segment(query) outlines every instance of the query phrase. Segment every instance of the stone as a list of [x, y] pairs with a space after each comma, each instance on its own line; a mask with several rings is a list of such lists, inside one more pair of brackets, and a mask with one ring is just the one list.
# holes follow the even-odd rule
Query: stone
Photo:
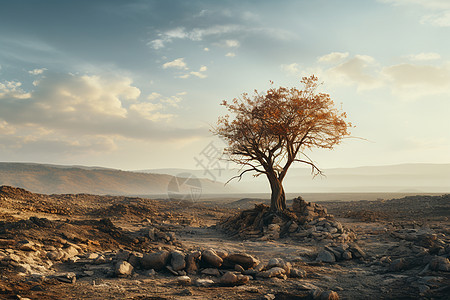
[[258, 276], [266, 278], [279, 277], [283, 277], [280, 275], [284, 275], [286, 272], [283, 268], [279, 267], [273, 267], [268, 270], [263, 272], [258, 273]]
[[199, 268], [198, 263], [201, 257], [201, 252], [199, 251], [193, 251], [195, 252], [191, 252], [187, 257], [186, 262], [186, 269], [185, 269], [188, 274], [196, 274]]
[[201, 273], [205, 275], [220, 277], [221, 274], [220, 273], [218, 269], [214, 268], [207, 268], [201, 271]]
[[62, 249], [64, 250], [62, 251], [68, 255], [64, 255], [63, 259], [64, 258], [68, 259], [75, 256], [79, 254], [79, 252], [77, 248], [73, 246], [69, 246], [69, 247]]
[[241, 265], [237, 264], [234, 266], [234, 270], [241, 273], [245, 271], [245, 270]]
[[275, 267], [279, 267], [284, 269], [285, 270], [285, 274], [290, 274], [291, 264], [288, 262], [287, 262], [280, 258], [273, 258], [268, 261], [267, 268], [268, 269]]
[[227, 272], [220, 278], [219, 282], [224, 285], [227, 285], [232, 286], [245, 284], [249, 281], [249, 277], [245, 275], [240, 275], [242, 274], [237, 275], [232, 272]]
[[37, 251], [37, 250], [34, 243], [29, 241], [27, 241], [27, 242], [20, 245], [19, 248], [20, 250], [25, 251]]
[[235, 254], [230, 254], [226, 259], [229, 264], [229, 265], [234, 266], [235, 264], [239, 264], [241, 266], [245, 269], [247, 269], [251, 268], [255, 266], [260, 262], [252, 256], [248, 254], [244, 253], [233, 253]]
[[223, 259], [219, 256], [217, 254], [214, 250], [210, 249], [202, 252], [202, 260], [214, 267], [219, 267], [222, 265], [223, 261]]
[[329, 263], [335, 262], [336, 260], [334, 254], [326, 250], [323, 250], [319, 252], [317, 256], [316, 261], [324, 262]]
[[131, 275], [133, 271], [133, 267], [129, 262], [125, 261], [120, 261], [116, 263], [115, 272], [114, 272], [116, 276], [120, 277], [124, 277], [129, 276]]
[[152, 253], [148, 253], [144, 254], [141, 260], [141, 264], [144, 269], [149, 269], [160, 270], [164, 268], [168, 261], [170, 255], [168, 251], [163, 250], [163, 251]]
[[136, 267], [140, 266], [141, 261], [143, 256], [143, 254], [138, 252], [135, 252], [131, 253], [128, 259], [128, 261], [132, 266], [136, 268]]
[[215, 284], [215, 282], [213, 280], [209, 279], [203, 279], [199, 278], [195, 280], [194, 284], [199, 287], [209, 287]]
[[398, 258], [391, 262], [391, 264], [389, 266], [389, 270], [392, 271], [399, 271], [405, 268], [406, 264], [404, 259], [402, 258]]
[[174, 271], [179, 271], [185, 268], [186, 267], [185, 254], [180, 251], [174, 251], [172, 252], [171, 253], [171, 265]]
[[54, 275], [54, 278], [58, 279], [57, 280], [62, 282], [74, 284], [76, 281], [76, 274], [72, 272], [68, 272], [66, 273], [62, 273]]
[[177, 279], [177, 283], [180, 285], [187, 285], [191, 283], [191, 278], [188, 276], [179, 276]]
[[450, 263], [448, 258], [440, 256], [436, 256], [432, 258], [430, 262], [430, 268], [431, 270], [440, 271], [446, 271], [446, 272], [450, 271]]
[[352, 259], [352, 253], [349, 251], [344, 251], [346, 252], [343, 252], [341, 257], [343, 258], [341, 259], [348, 260]]
[[130, 257], [130, 252], [126, 250], [120, 249], [116, 254], [115, 259], [118, 261], [128, 261], [129, 255]]
[[358, 258], [364, 258], [366, 257], [366, 253], [357, 245], [356, 244], [352, 244], [349, 249], [352, 253], [353, 257]]
[[290, 272], [289, 276], [293, 278], [302, 278], [306, 277], [306, 271], [302, 270], [303, 269], [292, 268], [290, 271]]
[[325, 291], [321, 293], [319, 299], [322, 300], [339, 300], [339, 296], [336, 292], [329, 290], [330, 291]]

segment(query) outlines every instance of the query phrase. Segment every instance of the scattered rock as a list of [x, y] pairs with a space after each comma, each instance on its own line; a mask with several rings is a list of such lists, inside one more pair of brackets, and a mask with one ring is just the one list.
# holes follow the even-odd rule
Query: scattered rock
[[141, 260], [141, 265], [146, 269], [150, 269], [159, 270], [163, 269], [166, 265], [168, 261], [170, 255], [168, 251], [160, 251], [160, 252], [144, 254]]
[[237, 264], [241, 266], [245, 269], [248, 269], [253, 267], [260, 263], [259, 262], [259, 261], [252, 256], [248, 254], [244, 253], [235, 253], [227, 256], [226, 259], [228, 265], [233, 266]]
[[202, 252], [202, 260], [203, 260], [210, 265], [214, 267], [219, 267], [222, 265], [223, 261], [223, 260], [214, 250], [210, 249]]
[[133, 267], [129, 262], [125, 261], [118, 261], [115, 268], [115, 275], [119, 277], [131, 276], [129, 275], [131, 275], [133, 271]]
[[226, 272], [220, 279], [220, 283], [224, 285], [231, 286], [246, 284], [249, 280], [249, 277], [245, 275], [239, 274], [237, 275], [232, 272]]
[[185, 268], [186, 266], [185, 255], [180, 251], [175, 251], [171, 252], [171, 263], [173, 270], [178, 271], [179, 271]]
[[334, 254], [326, 250], [323, 250], [319, 252], [317, 256], [316, 261], [322, 262], [331, 263], [336, 261]]
[[194, 284], [199, 287], [209, 287], [215, 284], [215, 282], [213, 280], [209, 279], [203, 279], [199, 278], [195, 280]]
[[189, 285], [191, 282], [191, 278], [188, 276], [179, 276], [177, 279], [177, 283], [180, 285]]

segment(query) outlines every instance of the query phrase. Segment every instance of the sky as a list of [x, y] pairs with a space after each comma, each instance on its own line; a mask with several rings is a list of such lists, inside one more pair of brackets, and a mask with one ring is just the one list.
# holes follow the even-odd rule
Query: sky
[[329, 93], [337, 105], [347, 112], [349, 121], [353, 123], [352, 138], [346, 139], [332, 151], [313, 150], [309, 156], [322, 168], [369, 166], [409, 163], [450, 163], [450, 0], [356, 0], [216, 1], [72, 0], [0, 0], [0, 161], [100, 166], [128, 170], [167, 168], [204, 168], [224, 162], [211, 159], [226, 145], [209, 132], [219, 116], [228, 113], [220, 102], [238, 97], [244, 92], [263, 91], [270, 87], [270, 80], [277, 86], [300, 87], [300, 78], [314, 74], [322, 81], [321, 92]]

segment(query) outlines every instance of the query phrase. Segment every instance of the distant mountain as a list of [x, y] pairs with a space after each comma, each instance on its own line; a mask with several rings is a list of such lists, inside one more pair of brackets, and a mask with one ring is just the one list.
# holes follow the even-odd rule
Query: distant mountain
[[224, 187], [224, 183], [212, 181], [208, 179], [186, 178], [179, 178], [166, 174], [154, 174], [125, 171], [96, 167], [51, 165], [47, 164], [21, 163], [0, 163], [0, 185], [9, 185], [26, 189], [33, 192], [46, 194], [59, 193], [82, 193], [118, 195], [156, 195], [165, 196], [169, 194], [174, 197], [178, 197], [181, 194], [192, 194], [195, 198], [198, 194], [225, 193], [232, 193], [237, 191], [229, 187]]
[[[336, 168], [323, 170], [325, 176], [312, 177], [310, 168], [291, 168], [288, 172], [284, 184], [286, 193], [292, 193], [339, 192], [378, 192], [445, 193], [450, 192], [450, 164], [401, 164], [397, 165], [377, 166], [368, 166], [352, 168]], [[207, 171], [201, 170], [173, 169], [158, 169], [154, 170], [143, 170], [138, 172], [156, 173], [173, 175], [180, 174], [192, 174], [200, 178], [211, 178], [212, 173], [217, 181], [225, 182], [238, 174], [238, 169], [215, 169]], [[247, 173], [239, 183], [236, 179], [227, 184], [231, 187], [239, 189], [247, 193], [266, 193], [270, 192], [267, 180], [263, 175], [256, 178]]]

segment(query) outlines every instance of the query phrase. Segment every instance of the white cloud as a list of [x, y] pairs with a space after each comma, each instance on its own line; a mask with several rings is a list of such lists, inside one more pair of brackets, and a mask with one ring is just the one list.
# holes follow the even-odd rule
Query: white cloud
[[[61, 140], [80, 141], [88, 137], [109, 138], [114, 140], [123, 138], [148, 140], [152, 139], [164, 140], [190, 138], [199, 134], [203, 130], [197, 129], [181, 129], [172, 127], [168, 124], [161, 125], [157, 122], [170, 120], [174, 115], [166, 110], [170, 107], [174, 107], [181, 99], [179, 95], [165, 98], [154, 93], [149, 97], [160, 101], [156, 103], [150, 103], [139, 100], [140, 90], [132, 84], [131, 78], [116, 76], [105, 77], [89, 75], [59, 74], [50, 73], [41, 79], [33, 91], [27, 92], [19, 88], [21, 83], [13, 82], [0, 83], [0, 129], [2, 133], [17, 131], [17, 136], [30, 136], [36, 139], [42, 139], [49, 134]], [[129, 101], [133, 102], [128, 107]]]
[[391, 4], [395, 6], [402, 6], [413, 9], [418, 9], [418, 12], [423, 15], [419, 23], [426, 24], [430, 24], [434, 26], [441, 27], [450, 27], [450, 1], [446, 0], [378, 0], [382, 2]]
[[147, 96], [147, 100], [151, 100], [149, 101], [155, 100], [159, 98], [161, 98], [162, 95], [158, 93], [154, 92], [151, 93], [151, 94]]
[[177, 77], [179, 78], [186, 79], [190, 77], [192, 76], [190, 75], [200, 78], [204, 79], [208, 76], [204, 73], [207, 71], [207, 67], [203, 65], [203, 66], [200, 67], [198, 71], [192, 71], [186, 74], [184, 74]]
[[28, 71], [29, 74], [34, 75], [39, 75], [43, 73], [43, 72], [47, 70], [46, 68], [42, 68], [38, 69], [35, 69]]
[[184, 58], [178, 58], [174, 60], [163, 64], [163, 69], [172, 68], [178, 69], [182, 69], [186, 70], [188, 69], [187, 65], [184, 61]]
[[343, 57], [334, 52], [321, 57], [327, 57], [326, 62], [330, 61], [329, 66], [318, 65], [307, 68], [301, 71], [298, 64], [294, 63], [280, 66], [284, 71], [294, 76], [306, 76], [311, 74], [315, 74], [328, 85], [333, 86], [356, 86], [358, 91], [380, 88], [387, 88], [396, 96], [406, 100], [413, 100], [434, 95], [450, 95], [450, 64], [446, 64], [438, 66], [428, 65], [423, 63], [432, 60], [439, 59], [440, 55], [436, 53], [422, 53], [407, 56], [411, 59], [412, 63], [408, 63], [383, 66], [372, 57], [367, 55], [356, 55], [351, 57], [341, 58], [343, 61], [339, 60], [339, 63], [331, 64], [335, 57]]
[[382, 72], [391, 81], [393, 92], [405, 99], [416, 99], [428, 95], [445, 94], [450, 95], [450, 68], [446, 67], [439, 67], [427, 65], [401, 64], [387, 67], [384, 68]]
[[379, 68], [376, 63], [375, 59], [369, 56], [365, 55], [356, 55], [352, 58], [348, 59], [340, 64], [327, 70], [326, 75], [332, 78], [332, 79], [340, 84], [356, 84], [359, 90], [371, 89], [376, 88], [382, 85], [382, 79], [379, 75]]
[[292, 64], [285, 65], [281, 65], [282, 70], [287, 72], [291, 74], [292, 75], [298, 75], [300, 71], [299, 66], [299, 64], [295, 63], [290, 63]]
[[430, 24], [437, 27], [450, 27], [450, 10], [446, 10], [448, 11], [445, 11], [433, 14], [426, 15], [422, 17], [421, 22], [423, 24], [429, 23]]
[[158, 38], [148, 42], [148, 45], [155, 49], [159, 49], [165, 47], [166, 44], [172, 42], [177, 39], [187, 39], [193, 41], [202, 41], [206, 37], [211, 36], [215, 36], [237, 31], [242, 27], [235, 25], [217, 25], [212, 27], [204, 28], [195, 28], [191, 30], [187, 30], [183, 27], [178, 27], [158, 34]]
[[235, 40], [226, 40], [225, 43], [226, 47], [233, 48], [239, 47], [240, 45], [239, 41]]
[[431, 52], [427, 52], [429, 53], [422, 53], [410, 55], [409, 54], [408, 58], [414, 61], [422, 61], [437, 60], [441, 58], [440, 54]]
[[346, 52], [332, 52], [332, 53], [322, 56], [318, 58], [318, 62], [332, 63], [336, 63], [348, 57], [350, 53]]
[[193, 71], [189, 73], [192, 75], [200, 78], [205, 78], [208, 76], [200, 72]]
[[236, 54], [232, 52], [228, 52], [228, 54], [227, 52], [225, 56], [228, 57], [235, 57], [236, 55]]
[[203, 50], [206, 52], [210, 51], [211, 50], [207, 47], [206, 46]]
[[129, 108], [130, 111], [138, 114], [148, 120], [155, 121], [167, 120], [173, 118], [174, 116], [170, 114], [164, 114], [159, 111], [163, 109], [163, 105], [160, 103], [139, 103], [135, 104], [132, 104]]

